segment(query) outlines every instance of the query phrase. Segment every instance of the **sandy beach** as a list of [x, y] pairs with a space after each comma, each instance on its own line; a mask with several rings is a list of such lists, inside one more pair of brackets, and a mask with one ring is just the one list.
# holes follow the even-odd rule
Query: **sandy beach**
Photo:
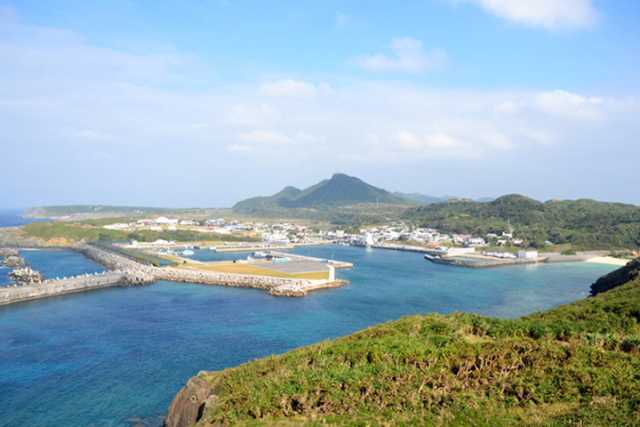
[[595, 256], [597, 257], [590, 258], [585, 261], [586, 262], [611, 265], [622, 266], [626, 265], [629, 261], [632, 261], [629, 259], [624, 259], [602, 256]]

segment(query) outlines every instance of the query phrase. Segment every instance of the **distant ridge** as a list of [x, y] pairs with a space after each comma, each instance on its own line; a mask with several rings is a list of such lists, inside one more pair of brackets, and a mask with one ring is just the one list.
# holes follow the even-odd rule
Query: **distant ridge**
[[629, 204], [601, 202], [588, 199], [570, 200], [557, 200], [542, 202], [517, 194], [511, 194], [502, 196], [490, 202], [479, 202], [468, 199], [451, 200], [413, 207], [404, 212], [403, 219], [420, 226], [432, 227], [444, 232], [463, 233], [485, 236], [489, 233], [500, 233], [513, 229], [517, 236], [525, 239], [524, 244], [542, 248], [549, 242], [556, 244], [571, 244], [576, 249], [593, 249], [636, 248], [640, 247], [640, 207]]
[[235, 213], [252, 214], [264, 209], [287, 209], [310, 208], [315, 209], [322, 208], [347, 206], [365, 203], [373, 203], [399, 205], [405, 205], [409, 204], [405, 199], [396, 196], [388, 191], [373, 186], [357, 178], [340, 173], [336, 173], [330, 179], [322, 181], [304, 190], [300, 190], [294, 187], [287, 187], [272, 196], [264, 197], [254, 197], [239, 202], [232, 208]]
[[[438, 197], [426, 195], [419, 193], [415, 192], [411, 193], [405, 193], [397, 191], [393, 193], [394, 196], [399, 197], [405, 200], [410, 204], [415, 205], [425, 205], [433, 203], [443, 202], [453, 200], [459, 200], [460, 198], [456, 196], [448, 195]], [[479, 202], [490, 202], [496, 199], [492, 197], [483, 197], [474, 201]]]

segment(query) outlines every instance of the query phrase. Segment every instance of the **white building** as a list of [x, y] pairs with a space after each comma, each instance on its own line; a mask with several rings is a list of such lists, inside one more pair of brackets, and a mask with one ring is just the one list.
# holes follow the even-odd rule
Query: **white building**
[[534, 250], [522, 250], [518, 251], [518, 258], [529, 259], [534, 259], [538, 257], [538, 251]]

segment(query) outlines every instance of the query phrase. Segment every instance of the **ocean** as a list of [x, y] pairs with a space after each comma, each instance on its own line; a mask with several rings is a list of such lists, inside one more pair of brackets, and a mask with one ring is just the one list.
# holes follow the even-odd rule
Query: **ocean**
[[[384, 322], [419, 313], [467, 311], [495, 317], [512, 318], [587, 297], [590, 284], [616, 267], [587, 263], [514, 266], [483, 270], [465, 269], [430, 263], [417, 253], [332, 245], [300, 248], [293, 251], [301, 254], [354, 262], [354, 269], [338, 270], [338, 277], [350, 280], [350, 285], [341, 288], [319, 291], [303, 298], [277, 298], [258, 290], [166, 282], [144, 287], [106, 289], [26, 302], [0, 307], [0, 394], [0, 425], [8, 427], [28, 426], [105, 427], [159, 426], [173, 397], [199, 370], [220, 370], [273, 354], [280, 354], [298, 347], [341, 336]], [[102, 267], [70, 251], [22, 251], [36, 269], [58, 275], [100, 271]], [[247, 253], [235, 253], [234, 258], [246, 257]]]
[[20, 216], [26, 210], [22, 209], [0, 209], [0, 227], [10, 227], [24, 225], [33, 222], [47, 221], [49, 219], [42, 219], [24, 218]]

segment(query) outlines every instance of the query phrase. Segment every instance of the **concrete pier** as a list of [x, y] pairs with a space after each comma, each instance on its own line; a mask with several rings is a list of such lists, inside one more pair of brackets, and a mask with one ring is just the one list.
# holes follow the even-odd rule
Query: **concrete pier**
[[291, 245], [265, 246], [264, 244], [257, 244], [255, 245], [249, 245], [227, 246], [219, 246], [215, 247], [215, 252], [219, 253], [238, 252], [265, 251], [280, 250], [292, 249], [295, 248]]
[[288, 258], [294, 260], [304, 260], [316, 262], [326, 262], [327, 265], [336, 269], [342, 269], [351, 268], [354, 266], [353, 263], [346, 262], [329, 259], [326, 259], [289, 253], [281, 252], [272, 252], [272, 256], [273, 255], [279, 258]]
[[501, 259], [477, 261], [468, 261], [459, 259], [445, 258], [436, 258], [426, 254], [424, 258], [435, 263], [455, 266], [459, 267], [474, 268], [478, 269], [512, 265], [529, 264], [534, 264], [538, 262], [538, 259], [526, 259], [522, 258], [510, 259]]
[[335, 280], [335, 273], [330, 275], [330, 280], [314, 280], [227, 273], [183, 268], [161, 267], [153, 267], [91, 245], [81, 243], [72, 245], [72, 249], [84, 255], [88, 258], [108, 268], [111, 272], [102, 274], [86, 275], [76, 277], [50, 280], [38, 284], [0, 288], [0, 305], [102, 288], [118, 286], [132, 286], [147, 285], [159, 280], [259, 289], [269, 291], [270, 295], [279, 296], [298, 297], [307, 295], [311, 291], [347, 285], [349, 281]]
[[120, 273], [108, 273], [106, 274], [86, 276], [55, 280], [46, 281], [41, 284], [20, 286], [4, 288], [0, 288], [0, 305], [4, 305], [24, 301], [97, 289], [116, 286], [126, 286], [129, 282], [126, 274]]

